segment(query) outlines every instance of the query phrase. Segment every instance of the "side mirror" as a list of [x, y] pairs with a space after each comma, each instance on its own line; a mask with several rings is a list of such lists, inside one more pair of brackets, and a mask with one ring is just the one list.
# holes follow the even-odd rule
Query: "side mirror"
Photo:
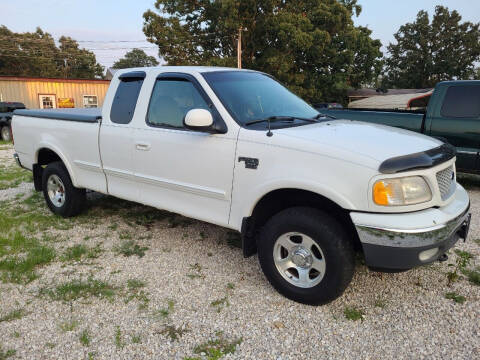
[[212, 131], [213, 119], [212, 115], [209, 110], [201, 109], [193, 109], [188, 111], [184, 119], [184, 124], [186, 128], [193, 130], [210, 132]]

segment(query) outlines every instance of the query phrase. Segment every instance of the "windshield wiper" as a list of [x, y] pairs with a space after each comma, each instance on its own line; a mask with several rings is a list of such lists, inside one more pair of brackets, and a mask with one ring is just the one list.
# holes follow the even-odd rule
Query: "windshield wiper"
[[324, 118], [337, 119], [336, 117], [329, 115], [321, 113], [320, 113], [313, 117], [315, 118], [312, 119], [317, 119], [317, 120], [321, 118]]
[[295, 120], [299, 120], [313, 123], [317, 123], [318, 121], [317, 119], [313, 118], [306, 118], [294, 116], [271, 116], [264, 119], [255, 120], [245, 123], [245, 126], [266, 122], [268, 123], [268, 129], [267, 136], [272, 136], [273, 134], [271, 131], [271, 122], [276, 122], [287, 121], [292, 122]]

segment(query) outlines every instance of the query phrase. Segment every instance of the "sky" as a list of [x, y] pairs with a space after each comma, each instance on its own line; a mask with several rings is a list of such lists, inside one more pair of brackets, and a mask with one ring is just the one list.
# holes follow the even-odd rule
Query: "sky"
[[[62, 35], [69, 36], [79, 41], [81, 46], [95, 52], [97, 59], [103, 66], [110, 67], [117, 60], [134, 47], [141, 48], [148, 54], [158, 58], [158, 50], [155, 45], [146, 41], [142, 30], [143, 22], [143, 13], [148, 9], [154, 9], [154, 0], [0, 0], [0, 25], [5, 25], [11, 30], [17, 32], [34, 31], [37, 26], [50, 33], [57, 39]], [[362, 10], [360, 16], [353, 19], [356, 25], [368, 26], [373, 32], [372, 37], [381, 40], [384, 47], [394, 40], [393, 35], [402, 24], [413, 21], [420, 10], [426, 10], [432, 15], [436, 5], [443, 5], [458, 11], [465, 21], [480, 22], [480, 0], [359, 0]]]

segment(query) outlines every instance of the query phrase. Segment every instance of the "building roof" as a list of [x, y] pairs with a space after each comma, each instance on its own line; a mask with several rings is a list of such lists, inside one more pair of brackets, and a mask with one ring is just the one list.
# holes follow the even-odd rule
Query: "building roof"
[[99, 79], [73, 79], [57, 78], [35, 77], [30, 77], [10, 76], [0, 76], [0, 81], [21, 81], [49, 82], [72, 83], [102, 83], [109, 84], [110, 82], [109, 80]]

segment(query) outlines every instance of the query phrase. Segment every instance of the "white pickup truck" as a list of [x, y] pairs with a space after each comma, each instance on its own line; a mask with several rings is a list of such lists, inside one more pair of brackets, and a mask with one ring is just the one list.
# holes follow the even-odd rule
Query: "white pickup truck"
[[325, 117], [266, 74], [254, 71], [209, 67], [158, 67], [121, 70], [115, 74], [101, 110], [17, 110], [12, 121], [17, 164], [33, 171], [36, 190], [43, 191], [48, 206], [56, 214], [67, 217], [80, 213], [86, 200], [85, 189], [91, 190], [178, 213], [241, 232], [244, 257], [257, 252], [261, 266], [267, 278], [280, 293], [293, 300], [314, 305], [323, 304], [340, 296], [351, 280], [355, 269], [354, 251], [362, 252], [368, 267], [388, 271], [400, 271], [445, 258], [445, 252], [461, 238], [466, 239], [470, 219], [468, 193], [456, 182], [454, 149], [438, 140], [404, 130], [366, 123]]

